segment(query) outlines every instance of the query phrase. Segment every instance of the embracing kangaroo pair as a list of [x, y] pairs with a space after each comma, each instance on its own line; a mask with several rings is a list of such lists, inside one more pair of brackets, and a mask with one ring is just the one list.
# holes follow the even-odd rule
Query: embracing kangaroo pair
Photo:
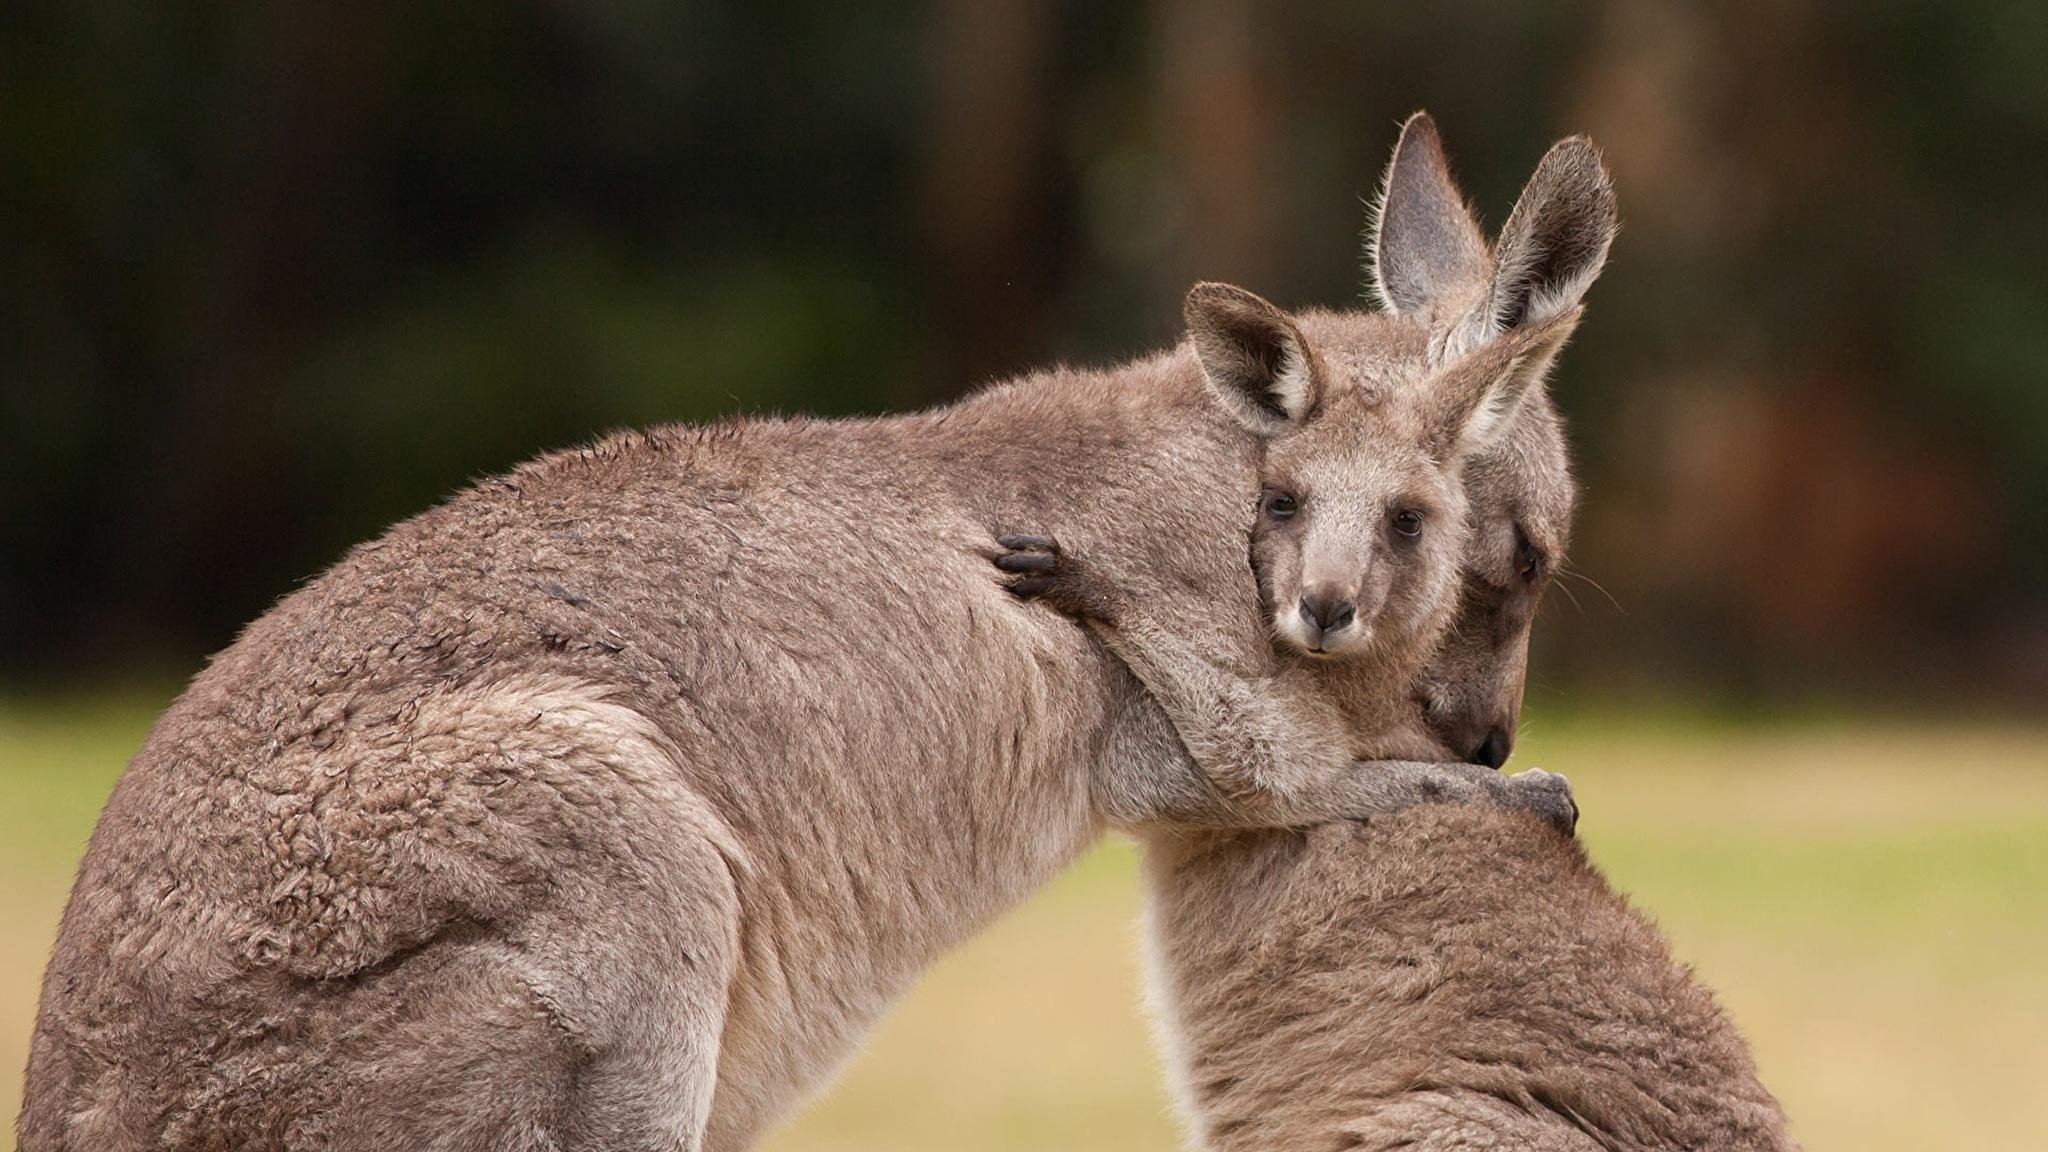
[[[1397, 152], [1382, 213], [1377, 268], [1393, 314], [1285, 314], [1243, 291], [1205, 286], [1189, 296], [1187, 343], [1112, 371], [1039, 373], [929, 413], [862, 421], [759, 420], [631, 434], [531, 462], [365, 544], [249, 627], [165, 713], [113, 794], [87, 849], [44, 984], [19, 1130], [24, 1149], [741, 1149], [824, 1082], [869, 1025], [933, 959], [1027, 895], [1111, 827], [1227, 847], [1229, 832], [1385, 816], [1436, 798], [1485, 798], [1563, 824], [1572, 812], [1559, 779], [1452, 762], [1353, 763], [1355, 755], [1456, 751], [1499, 764], [1511, 735], [1528, 610], [1563, 537], [1555, 509], [1466, 508], [1463, 461], [1564, 484], [1561, 439], [1537, 387], [1603, 260], [1614, 217], [1604, 172], [1582, 141], [1552, 150], [1490, 253], [1455, 200], [1428, 122], [1414, 121]], [[990, 556], [1097, 625], [1086, 631], [1009, 595], [990, 574]], [[1523, 628], [1438, 644], [1461, 597], [1467, 617], [1485, 604]], [[1027, 538], [998, 553], [990, 536], [1023, 526], [1055, 530], [1069, 554]], [[1267, 625], [1300, 654], [1276, 657]]]
[[[1570, 838], [1503, 807], [1426, 805], [1368, 820], [1292, 830], [1145, 829], [1149, 940], [1160, 1030], [1188, 1124], [1211, 1152], [1718, 1150], [1768, 1152], [1792, 1148], [1777, 1101], [1758, 1082], [1747, 1045], [1650, 924], [1610, 888]], [[1088, 625], [1164, 706], [1196, 762], [1213, 776], [1276, 776], [1324, 770], [1334, 735], [1365, 756], [1432, 756], [1427, 741], [1476, 732], [1442, 722], [1444, 712], [1516, 715], [1535, 606], [1562, 556], [1575, 499], [1559, 418], [1539, 386], [1500, 390], [1476, 451], [1472, 421], [1445, 426], [1438, 415], [1465, 347], [1515, 348], [1515, 339], [1489, 330], [1511, 317], [1540, 354], [1510, 371], [1535, 381], [1574, 315], [1576, 300], [1602, 262], [1614, 222], [1611, 188], [1589, 145], [1570, 140], [1551, 150], [1507, 223], [1493, 260], [1448, 174], [1432, 124], [1419, 116], [1406, 126], [1389, 173], [1373, 267], [1392, 333], [1413, 318], [1429, 333], [1436, 373], [1421, 387], [1381, 377], [1326, 402], [1370, 406], [1378, 427], [1359, 447], [1376, 461], [1329, 467], [1337, 452], [1305, 431], [1270, 448], [1251, 560], [1268, 602], [1297, 608], [1274, 625], [1297, 648], [1251, 680], [1219, 667], [1110, 568], [1044, 538], [1011, 538], [1012, 591], [1044, 600]], [[1454, 617], [1439, 641], [1386, 643], [1379, 634], [1385, 567], [1421, 564], [1438, 573], [1463, 568]], [[1501, 284], [1534, 232], [1579, 279], [1547, 299], [1502, 299]], [[1465, 514], [1444, 526], [1459, 550], [1418, 561], [1424, 538], [1444, 518], [1427, 461], [1451, 461], [1465, 492]], [[1345, 556], [1318, 542], [1360, 515], [1386, 523], [1385, 555]], [[1381, 661], [1369, 671], [1309, 655], [1379, 641]], [[1344, 724], [1365, 714], [1344, 701], [1379, 702], [1377, 728]], [[1503, 729], [1493, 729], [1476, 754], [1496, 762]]]

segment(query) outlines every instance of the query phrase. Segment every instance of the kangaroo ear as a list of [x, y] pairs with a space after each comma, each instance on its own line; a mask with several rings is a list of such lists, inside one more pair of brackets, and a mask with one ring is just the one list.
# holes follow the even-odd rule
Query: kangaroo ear
[[1542, 381], [1580, 319], [1583, 310], [1575, 306], [1499, 336], [1446, 366], [1430, 379], [1423, 411], [1432, 446], [1439, 460], [1455, 463], [1486, 453], [1506, 440], [1527, 397], [1541, 388]]
[[1312, 356], [1297, 326], [1283, 311], [1262, 298], [1241, 288], [1219, 283], [1199, 283], [1190, 290], [1184, 302], [1184, 318], [1208, 387], [1229, 413], [1254, 432], [1266, 436], [1307, 419], [1321, 397]]
[[1384, 310], [1398, 314], [1414, 312], [1487, 281], [1488, 253], [1481, 231], [1450, 175], [1434, 120], [1425, 112], [1415, 112], [1403, 126], [1381, 186], [1369, 239], [1368, 270]]
[[1496, 247], [1484, 331], [1476, 334], [1479, 339], [1541, 321], [1575, 307], [1601, 271], [1618, 224], [1612, 181], [1592, 143], [1584, 137], [1571, 137], [1553, 146], [1540, 162], [1504, 226]]

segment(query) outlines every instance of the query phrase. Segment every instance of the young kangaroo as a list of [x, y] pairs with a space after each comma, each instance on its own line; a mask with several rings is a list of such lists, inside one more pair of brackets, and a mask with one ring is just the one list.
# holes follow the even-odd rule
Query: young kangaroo
[[[756, 420], [624, 435], [522, 465], [364, 544], [248, 627], [162, 716], [110, 799], [87, 848], [44, 980], [18, 1132], [25, 1149], [738, 1149], [819, 1087], [875, 1019], [930, 961], [1024, 898], [1112, 825], [1240, 827], [1382, 813], [1436, 795], [1483, 795], [1554, 807], [1560, 796], [1453, 763], [1206, 776], [1140, 685], [1080, 630], [1008, 597], [986, 577], [992, 526], [1053, 523], [1175, 630], [1246, 671], [1270, 659], [1246, 556], [1265, 443], [1370, 413], [1334, 399], [1370, 373], [1472, 372], [1542, 344], [1527, 303], [1569, 293], [1576, 264], [1551, 235], [1530, 235], [1504, 317], [1447, 351], [1417, 322], [1323, 315], [1303, 325], [1241, 291], [1198, 290], [1182, 347], [1110, 371], [1045, 371], [924, 414], [854, 421]], [[1517, 386], [1509, 372], [1459, 401], [1488, 414]], [[1386, 604], [1421, 604], [1434, 594], [1397, 585]]]
[[[1605, 883], [1577, 846], [1526, 816], [1494, 809], [1423, 806], [1363, 823], [1340, 822], [1301, 832], [1158, 834], [1147, 838], [1150, 938], [1160, 1022], [1184, 1108], [1205, 1146], [1217, 1152], [1516, 1148], [1554, 1151], [1791, 1149], [1778, 1104], [1758, 1081], [1747, 1047], [1704, 988], [1673, 960], [1657, 932]], [[1524, 400], [1505, 443], [1465, 467], [1469, 520], [1459, 615], [1419, 679], [1411, 724], [1390, 729], [1392, 746], [1407, 752], [1422, 725], [1455, 748], [1510, 742], [1535, 604], [1562, 552], [1574, 497], [1557, 415], [1539, 389]], [[1183, 657], [1151, 655], [1160, 626], [1122, 635], [1144, 612], [1091, 565], [1062, 561], [1043, 577], [1064, 605], [1110, 605], [1091, 622], [1118, 653], [1136, 652], [1157, 680], [1192, 666]], [[1477, 234], [1444, 170], [1427, 123], [1411, 123], [1390, 178], [1390, 193], [1422, 197], [1476, 243]], [[1483, 266], [1432, 264], [1426, 292], [1403, 295], [1411, 257], [1381, 235], [1377, 255], [1382, 290], [1394, 307], [1460, 317], [1434, 295], [1484, 277]], [[1192, 683], [1161, 695], [1194, 750], [1234, 747], [1230, 706], [1188, 710]]]

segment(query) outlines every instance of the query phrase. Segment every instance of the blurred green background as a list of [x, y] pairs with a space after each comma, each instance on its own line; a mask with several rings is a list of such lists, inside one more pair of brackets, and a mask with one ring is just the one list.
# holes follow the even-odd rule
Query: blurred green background
[[[2024, 1104], [2048, 1077], [2048, 858], [2048, 276], [2048, 6], [2016, 0], [1538, 4], [882, 2], [119, 5], [18, 0], [0, 14], [0, 802], [0, 1059], [19, 1066], [43, 956], [85, 830], [149, 718], [207, 651], [345, 548], [478, 476], [613, 426], [757, 411], [869, 412], [927, 404], [1048, 360], [1117, 358], [1176, 340], [1179, 294], [1196, 278], [1235, 280], [1289, 306], [1358, 302], [1363, 208], [1405, 113], [1433, 110], [1467, 191], [1495, 225], [1546, 145], [1570, 131], [1591, 134], [1614, 167], [1626, 226], [1556, 385], [1586, 484], [1574, 565], [1539, 626], [1522, 763], [1566, 770], [1579, 784], [1593, 848], [1728, 997], [1813, 1148], [2044, 1147], [2048, 1126]], [[1136, 1008], [1129, 851], [1114, 846], [938, 973], [781, 1148], [1167, 1148], [1172, 1138]]]

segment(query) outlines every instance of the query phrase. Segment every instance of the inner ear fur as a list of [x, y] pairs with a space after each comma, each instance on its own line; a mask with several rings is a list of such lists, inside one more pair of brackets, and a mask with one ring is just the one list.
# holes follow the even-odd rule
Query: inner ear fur
[[1505, 333], [1472, 350], [1438, 371], [1429, 382], [1430, 393], [1423, 410], [1433, 446], [1440, 460], [1457, 463], [1495, 447], [1507, 438], [1525, 398], [1540, 388], [1547, 372], [1582, 317], [1582, 308], [1574, 306]]
[[1382, 181], [1369, 240], [1368, 270], [1384, 310], [1397, 314], [1416, 313], [1461, 296], [1468, 301], [1477, 287], [1487, 282], [1490, 265], [1488, 250], [1479, 226], [1451, 176], [1436, 124], [1426, 112], [1416, 112], [1405, 122]]
[[1320, 401], [1320, 388], [1313, 355], [1297, 324], [1279, 308], [1253, 293], [1231, 285], [1204, 282], [1190, 290], [1184, 304], [1184, 315], [1191, 341], [1209, 389], [1234, 417], [1256, 433], [1271, 434], [1307, 419]]
[[1487, 320], [1492, 331], [1512, 330], [1575, 307], [1601, 271], [1619, 223], [1611, 178], [1592, 143], [1584, 137], [1571, 137], [1556, 144], [1545, 154], [1514, 207], [1496, 244]]

